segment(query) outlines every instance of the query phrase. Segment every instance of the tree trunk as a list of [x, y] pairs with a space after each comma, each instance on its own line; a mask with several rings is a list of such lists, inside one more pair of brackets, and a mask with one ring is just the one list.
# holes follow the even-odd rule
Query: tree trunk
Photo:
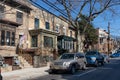
[[80, 30], [77, 30], [76, 39], [77, 39], [76, 46], [76, 51], [79, 52], [83, 52], [83, 37], [84, 36], [80, 35]]

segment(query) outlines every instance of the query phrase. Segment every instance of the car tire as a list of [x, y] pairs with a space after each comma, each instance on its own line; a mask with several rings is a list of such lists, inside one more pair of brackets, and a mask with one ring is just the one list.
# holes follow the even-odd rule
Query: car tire
[[73, 74], [77, 71], [76, 70], [74, 66], [72, 66], [70, 70], [70, 73]]
[[104, 61], [102, 61], [101, 64], [102, 67], [104, 65]]
[[50, 74], [54, 74], [55, 72], [55, 70], [49, 70], [48, 74], [49, 73]]

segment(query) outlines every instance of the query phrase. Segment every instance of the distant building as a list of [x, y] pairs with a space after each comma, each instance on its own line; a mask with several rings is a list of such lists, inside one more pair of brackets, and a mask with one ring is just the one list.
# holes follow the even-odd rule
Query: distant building
[[109, 43], [108, 42], [108, 32], [105, 30], [99, 28], [97, 29], [98, 37], [98, 42], [96, 46], [96, 50], [97, 50], [102, 53], [106, 53], [107, 55], [108, 51], [108, 44], [109, 44], [110, 52], [112, 52], [114, 49], [114, 41], [110, 36], [110, 40]]

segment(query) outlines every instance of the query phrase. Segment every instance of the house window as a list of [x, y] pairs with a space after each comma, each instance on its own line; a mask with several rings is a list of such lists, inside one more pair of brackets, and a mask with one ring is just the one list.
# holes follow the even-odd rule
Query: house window
[[46, 25], [46, 29], [50, 29], [50, 25], [49, 22], [46, 22], [45, 25]]
[[100, 44], [104, 43], [103, 42], [103, 38], [100, 38]]
[[35, 20], [35, 29], [38, 29], [39, 27], [39, 19], [35, 18], [34, 22]]
[[6, 33], [6, 45], [10, 45], [10, 32], [8, 30]]
[[13, 32], [2, 30], [1, 33], [1, 45], [16, 46], [15, 45], [15, 32]]
[[52, 49], [53, 45], [53, 38], [52, 37], [44, 36], [44, 47], [51, 47]]
[[72, 37], [72, 31], [70, 31], [70, 37]]
[[32, 43], [31, 41], [32, 45], [30, 46], [34, 47], [37, 47], [37, 43], [38, 39], [36, 35], [34, 36], [32, 36], [32, 41], [31, 39]]
[[16, 33], [12, 32], [12, 36], [11, 39], [12, 37], [11, 45], [14, 46], [15, 44], [15, 34]]
[[56, 26], [56, 31], [59, 32], [59, 26]]
[[4, 13], [4, 9], [5, 7], [0, 5], [0, 18], [3, 18], [5, 14], [2, 13]]
[[18, 11], [16, 13], [16, 20], [17, 22], [22, 24], [23, 22], [23, 13], [22, 13]]
[[3, 29], [1, 32], [1, 45], [5, 45], [5, 31]]

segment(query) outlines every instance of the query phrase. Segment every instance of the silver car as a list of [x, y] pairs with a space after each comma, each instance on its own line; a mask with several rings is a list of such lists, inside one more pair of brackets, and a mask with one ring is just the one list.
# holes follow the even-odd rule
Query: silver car
[[85, 57], [83, 53], [65, 53], [62, 55], [56, 60], [52, 62], [51, 61], [50, 67], [50, 69], [49, 73], [53, 73], [59, 70], [64, 71], [68, 71], [73, 74], [77, 71], [75, 70], [82, 69], [86, 69], [86, 61]]

